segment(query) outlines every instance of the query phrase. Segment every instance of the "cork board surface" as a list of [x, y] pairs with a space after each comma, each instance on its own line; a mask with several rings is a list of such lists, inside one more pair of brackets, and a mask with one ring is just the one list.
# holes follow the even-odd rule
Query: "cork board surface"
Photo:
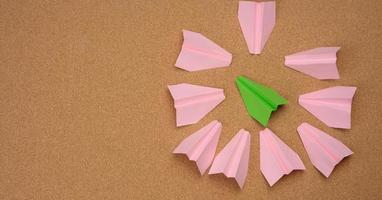
[[[0, 5], [0, 199], [24, 200], [28, 199], [381, 199], [382, 179], [382, 123], [381, 104], [382, 48], [381, 1], [355, 1], [333, 0], [313, 1], [277, 0], [277, 19], [275, 28], [261, 56], [249, 55], [237, 18], [238, 1], [207, 0], [189, 1], [93, 1], [1, 1]], [[307, 169], [284, 177], [270, 189], [259, 169], [259, 143], [258, 132], [264, 128], [248, 116], [234, 82], [237, 75], [243, 75], [273, 88], [289, 100], [288, 104], [272, 115], [269, 126], [280, 138], [300, 155]], [[241, 192], [235, 182], [220, 175], [200, 176], [195, 164], [183, 157], [170, 154], [181, 140], [214, 119], [221, 120], [223, 127], [217, 151], [221, 150], [241, 127], [252, 133], [249, 171], [244, 188]], [[352, 128], [348, 130], [330, 129], [297, 104], [298, 95], [336, 85], [358, 86], [352, 109]], [[224, 88], [226, 100], [197, 124], [175, 128], [175, 109], [166, 85], [182, 82]], [[190, 73], [173, 67], [182, 44], [182, 29], [200, 32], [233, 54], [233, 64], [228, 68]], [[338, 165], [329, 179], [324, 178], [311, 164], [296, 131], [296, 126], [305, 121], [336, 137], [356, 153]], [[284, 55], [320, 46], [342, 46], [337, 57], [341, 79], [332, 81], [320, 81], [284, 67]]]

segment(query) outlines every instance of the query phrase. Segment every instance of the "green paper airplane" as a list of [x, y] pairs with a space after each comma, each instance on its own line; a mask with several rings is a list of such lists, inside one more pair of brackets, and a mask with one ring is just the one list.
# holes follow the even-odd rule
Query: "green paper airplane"
[[264, 126], [267, 126], [271, 113], [276, 110], [279, 105], [283, 105], [289, 103], [286, 99], [280, 96], [277, 92], [272, 89], [256, 83], [243, 76], [238, 76], [236, 79], [236, 83], [248, 112], [250, 116], [256, 119], [260, 123]]

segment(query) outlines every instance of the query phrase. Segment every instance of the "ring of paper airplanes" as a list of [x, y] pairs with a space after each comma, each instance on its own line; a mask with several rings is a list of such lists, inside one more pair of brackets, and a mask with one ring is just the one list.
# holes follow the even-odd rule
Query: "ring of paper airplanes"
[[[295, 170], [305, 170], [305, 166], [298, 154], [294, 151], [267, 127], [272, 112], [277, 110], [278, 106], [287, 104], [288, 100], [278, 94], [275, 90], [255, 82], [244, 76], [237, 76], [236, 84], [249, 115], [266, 128], [259, 132], [260, 144], [260, 169], [268, 184], [272, 186], [285, 175], [289, 174]], [[249, 161], [251, 134], [242, 128], [225, 146], [215, 157], [215, 155], [222, 129], [222, 123], [215, 120], [184, 139], [174, 150], [173, 154], [185, 154], [190, 161], [194, 160], [202, 176], [209, 169], [208, 174], [214, 174], [223, 173], [226, 177], [235, 179], [242, 190], [247, 176]], [[301, 95], [297, 101], [301, 106], [326, 125], [333, 128], [351, 129], [351, 104], [357, 87], [343, 86], [335, 86]], [[225, 98], [223, 89], [184, 83], [173, 85], [169, 85], [168, 88], [174, 101], [174, 106], [176, 110], [176, 127], [195, 124], [221, 103]], [[175, 66], [189, 72], [216, 68], [229, 67], [232, 60], [232, 54], [201, 34], [183, 29], [184, 41]], [[297, 129], [298, 134], [313, 166], [325, 176], [329, 177], [336, 165], [346, 157], [354, 153], [340, 141], [304, 121]], [[251, 54], [260, 54], [269, 38], [274, 27], [276, 18], [275, 1], [261, 2], [239, 1], [238, 19], [248, 49]], [[337, 66], [337, 53], [340, 47], [320, 47], [285, 56], [285, 66], [321, 80], [330, 79], [339, 79], [339, 74]]]

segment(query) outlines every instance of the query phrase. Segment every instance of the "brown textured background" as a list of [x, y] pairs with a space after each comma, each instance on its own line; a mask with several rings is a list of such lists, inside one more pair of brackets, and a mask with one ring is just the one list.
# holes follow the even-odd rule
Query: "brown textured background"
[[[249, 54], [237, 20], [237, 1], [116, 1], [10, 1], [0, 0], [0, 199], [24, 200], [29, 199], [268, 199], [381, 199], [382, 131], [381, 116], [382, 37], [382, 1], [336, 0], [315, 1], [277, 0], [277, 19], [276, 26], [262, 54], [258, 56]], [[283, 140], [300, 155], [307, 169], [284, 177], [271, 189], [259, 171], [259, 145], [258, 132], [263, 128], [248, 116], [233, 80], [240, 73], [275, 89], [291, 102], [273, 114], [269, 127]], [[220, 175], [200, 176], [195, 165], [184, 157], [170, 154], [181, 140], [216, 118], [224, 124], [218, 147], [219, 152], [241, 127], [252, 132], [249, 172], [243, 191], [239, 190], [235, 182]], [[298, 95], [335, 85], [350, 85], [358, 87], [353, 103], [351, 130], [338, 130], [327, 127], [297, 104]], [[166, 86], [183, 82], [225, 88], [226, 100], [197, 124], [176, 129], [173, 102]], [[303, 121], [307, 121], [341, 140], [356, 153], [338, 165], [329, 179], [324, 178], [311, 164], [296, 131], [296, 127]], [[190, 73], [173, 67], [182, 44], [182, 29], [200, 32], [233, 54], [233, 64], [228, 68]], [[284, 55], [320, 46], [341, 46], [338, 61], [341, 79], [330, 81], [320, 81], [284, 67]]]

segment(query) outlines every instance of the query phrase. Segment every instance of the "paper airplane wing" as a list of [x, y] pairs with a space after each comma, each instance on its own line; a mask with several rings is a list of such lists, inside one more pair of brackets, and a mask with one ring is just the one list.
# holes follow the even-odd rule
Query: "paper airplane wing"
[[356, 87], [336, 86], [306, 94], [299, 96], [299, 104], [316, 117], [330, 127], [337, 128], [351, 129], [351, 109], [352, 99], [356, 91]]
[[189, 160], [195, 161], [201, 174], [203, 175], [212, 162], [216, 149], [220, 135], [222, 127], [221, 123], [215, 120], [210, 123], [201, 129], [183, 140], [179, 145], [172, 153], [179, 154], [186, 154]]
[[182, 83], [183, 84], [172, 85], [168, 86], [171, 94], [174, 100], [174, 105], [176, 109], [176, 117], [177, 127], [196, 123], [212, 110], [220, 103], [225, 99], [223, 89], [214, 88]]
[[260, 132], [260, 165], [261, 171], [271, 187], [284, 175], [288, 174], [294, 170], [305, 170], [305, 167], [301, 160], [299, 156], [270, 130], [266, 128], [266, 129]]
[[245, 129], [241, 129], [233, 138], [216, 157], [210, 169], [209, 174], [214, 174], [221, 173], [225, 174], [228, 178], [235, 178], [235, 179], [242, 190], [247, 175], [249, 159], [250, 147], [250, 134]]
[[336, 165], [344, 158], [354, 153], [351, 150], [338, 140], [330, 136], [324, 132], [314, 127], [307, 123], [302, 123], [297, 129], [301, 139], [307, 152], [310, 159], [313, 164], [321, 173], [327, 177], [330, 175]]
[[256, 119], [260, 123], [264, 126], [267, 126], [271, 113], [276, 110], [279, 105], [285, 104], [289, 101], [278, 95], [278, 93], [271, 89], [256, 83], [248, 79], [243, 76], [240, 76], [235, 80], [245, 105], [250, 116]]
[[246, 42], [250, 53], [253, 54], [260, 54], [266, 43], [275, 25], [276, 13], [275, 5], [275, 1], [262, 2], [258, 2], [240, 1], [239, 3], [238, 16], [239, 22]]
[[337, 58], [336, 54], [340, 47], [320, 47], [322, 48], [317, 48], [286, 56], [285, 57], [285, 65], [293, 69], [301, 72], [311, 76], [318, 79], [339, 79], [339, 75], [336, 63]]
[[216, 44], [215, 43], [199, 33], [183, 30], [184, 41], [182, 47], [181, 51], [176, 62], [175, 66], [188, 71], [195, 71], [209, 69], [214, 68], [225, 67], [230, 65], [232, 59], [232, 55], [224, 49]]

